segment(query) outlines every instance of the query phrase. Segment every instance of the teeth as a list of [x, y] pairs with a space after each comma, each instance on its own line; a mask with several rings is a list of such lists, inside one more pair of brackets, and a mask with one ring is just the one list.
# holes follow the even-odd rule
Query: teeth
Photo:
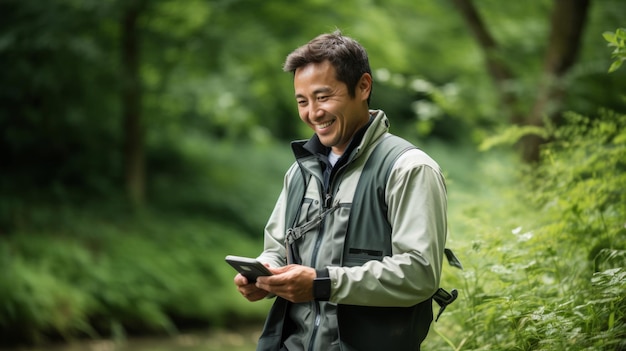
[[334, 122], [332, 121], [327, 122], [322, 124], [320, 124], [317, 126], [321, 129], [325, 128], [329, 126]]

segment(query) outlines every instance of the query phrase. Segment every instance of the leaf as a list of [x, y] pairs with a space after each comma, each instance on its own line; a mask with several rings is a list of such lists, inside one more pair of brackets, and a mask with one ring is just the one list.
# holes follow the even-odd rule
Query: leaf
[[612, 63], [608, 71], [610, 73], [615, 72], [621, 65], [623, 61], [621, 60], [617, 60]]
[[548, 133], [545, 128], [534, 126], [523, 126], [513, 125], [506, 128], [497, 134], [493, 136], [486, 138], [482, 142], [479, 147], [479, 150], [484, 151], [494, 148], [495, 146], [506, 145], [513, 145], [519, 141], [523, 137], [529, 135], [535, 135], [544, 138], [548, 138]]
[[604, 32], [602, 35], [606, 41], [607, 41], [612, 44], [617, 45], [617, 43], [616, 34], [612, 32]]

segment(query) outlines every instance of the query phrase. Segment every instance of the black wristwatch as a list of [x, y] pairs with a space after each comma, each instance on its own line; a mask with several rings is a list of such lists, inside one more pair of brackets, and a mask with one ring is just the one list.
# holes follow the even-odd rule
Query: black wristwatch
[[327, 301], [330, 299], [331, 291], [331, 278], [330, 280], [328, 269], [321, 270], [316, 270], [317, 276], [313, 282], [313, 296], [316, 301]]

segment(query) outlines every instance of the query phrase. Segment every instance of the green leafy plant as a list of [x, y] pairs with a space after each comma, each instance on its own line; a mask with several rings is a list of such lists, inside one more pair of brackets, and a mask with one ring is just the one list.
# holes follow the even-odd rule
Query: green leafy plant
[[446, 344], [454, 350], [618, 350], [626, 348], [626, 296], [626, 223], [623, 216], [626, 211], [626, 192], [622, 189], [626, 181], [626, 115], [604, 110], [595, 118], [567, 112], [562, 126], [550, 125], [542, 131], [551, 141], [543, 147], [543, 161], [510, 181], [515, 188], [502, 188], [498, 198], [473, 198], [471, 205], [465, 205], [467, 231], [477, 233], [476, 239], [464, 245], [458, 252], [466, 267], [462, 277], [448, 276], [448, 283], [460, 287], [461, 296], [459, 305], [450, 307], [447, 316], [434, 327], [443, 336]]
[[619, 28], [614, 32], [604, 32], [603, 35], [604, 39], [609, 43], [607, 45], [614, 48], [614, 50], [611, 54], [611, 56], [614, 60], [609, 69], [608, 72], [613, 72], [620, 68], [622, 64], [626, 59], [626, 28]]

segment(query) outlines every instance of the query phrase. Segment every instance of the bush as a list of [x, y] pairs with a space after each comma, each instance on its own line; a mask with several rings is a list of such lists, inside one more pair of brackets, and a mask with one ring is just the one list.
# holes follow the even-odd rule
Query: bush
[[104, 223], [92, 214], [78, 212], [71, 216], [73, 224], [66, 226], [65, 230], [53, 233], [23, 232], [4, 238], [0, 255], [4, 274], [0, 286], [0, 338], [5, 344], [12, 341], [43, 342], [48, 336], [68, 338], [84, 335], [111, 335], [115, 328], [135, 332], [175, 333], [179, 325], [194, 323], [201, 325], [223, 325], [248, 320], [261, 320], [266, 312], [267, 304], [248, 304], [237, 294], [232, 282], [234, 272], [222, 259], [236, 248], [239, 254], [255, 255], [260, 245], [258, 240], [249, 240], [234, 228], [197, 219], [172, 218], [162, 214], [143, 213], [140, 220], [132, 222], [117, 221]]
[[436, 331], [454, 350], [626, 350], [626, 232], [626, 128], [626, 116], [603, 110], [598, 118], [593, 119], [572, 113], [567, 114], [563, 127], [548, 127], [546, 131], [552, 141], [543, 148], [542, 163], [529, 169], [518, 180], [519, 188], [502, 193], [497, 203], [475, 203], [467, 209], [468, 226], [480, 234], [481, 239], [467, 244], [459, 252], [467, 267], [462, 278], [452, 276], [446, 278], [462, 288], [459, 306], [450, 307], [449, 317], [443, 318], [443, 325], [435, 325]]
[[[80, 188], [33, 189], [31, 193], [5, 192], [0, 205], [0, 345], [18, 342], [41, 343], [50, 338], [72, 339], [76, 337], [133, 333], [175, 333], [179, 327], [204, 326], [228, 326], [243, 322], [260, 323], [267, 313], [269, 302], [251, 304], [237, 293], [232, 281], [235, 271], [223, 261], [227, 254], [255, 256], [261, 251], [264, 220], [269, 214], [282, 184], [282, 174], [291, 161], [288, 148], [267, 146], [263, 149], [253, 145], [229, 146], [193, 138], [178, 155], [181, 174], [172, 173], [171, 169], [157, 168], [150, 179], [150, 206], [133, 212], [121, 199], [123, 194], [113, 192], [104, 197], [93, 197], [83, 194]], [[265, 154], [272, 154], [272, 161], [265, 161]]]

